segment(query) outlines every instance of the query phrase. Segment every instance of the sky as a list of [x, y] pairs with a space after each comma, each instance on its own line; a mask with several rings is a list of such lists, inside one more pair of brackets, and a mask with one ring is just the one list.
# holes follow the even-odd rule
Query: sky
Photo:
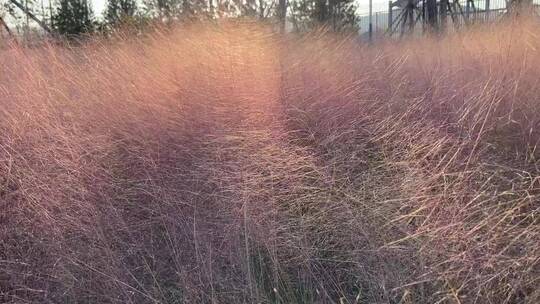
[[105, 8], [105, 4], [106, 0], [92, 0], [92, 1], [94, 5], [94, 11], [96, 14], [100, 14], [103, 10]]

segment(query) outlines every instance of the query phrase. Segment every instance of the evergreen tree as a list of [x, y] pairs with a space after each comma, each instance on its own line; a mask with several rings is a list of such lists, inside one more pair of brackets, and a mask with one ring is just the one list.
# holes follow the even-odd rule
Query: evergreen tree
[[356, 6], [354, 0], [296, 0], [291, 2], [291, 19], [294, 25], [297, 30], [306, 30], [316, 26], [325, 25], [336, 31], [358, 31], [358, 24], [356, 14]]
[[182, 1], [180, 0], [143, 0], [144, 5], [146, 9], [146, 13], [151, 16], [165, 22], [169, 22], [171, 21], [180, 14]]
[[74, 37], [79, 36], [82, 34], [92, 32], [94, 28], [93, 15], [92, 10], [87, 0], [59, 0], [59, 1], [56, 13], [53, 17], [54, 25], [55, 30], [60, 34], [69, 37]]
[[134, 19], [137, 11], [137, 5], [134, 0], [108, 0], [107, 7], [105, 13], [105, 19], [107, 23], [114, 26], [127, 21], [130, 19]]
[[166, 22], [179, 21], [183, 21], [208, 17], [213, 17], [213, 13], [214, 9], [212, 0], [143, 0], [144, 7], [146, 8], [146, 13], [151, 16], [156, 17], [161, 21]]

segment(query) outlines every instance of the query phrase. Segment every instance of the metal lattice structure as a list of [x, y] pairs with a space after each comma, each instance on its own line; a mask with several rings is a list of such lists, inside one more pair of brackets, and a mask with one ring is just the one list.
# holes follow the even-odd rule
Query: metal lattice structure
[[535, 10], [527, 10], [523, 8], [528, 6], [535, 7], [535, 0], [507, 0], [504, 8], [491, 9], [489, 0], [396, 0], [389, 2], [388, 13], [387, 17], [388, 25], [385, 33], [390, 36], [398, 35], [402, 36], [406, 34], [417, 32], [436, 31], [444, 31], [448, 27], [457, 27], [464, 26], [479, 21], [491, 19], [490, 13], [496, 11], [498, 15], [516, 14], [522, 11], [534, 12]]
[[[458, 18], [468, 21], [471, 14], [477, 13], [477, 7], [474, 0], [466, 0], [464, 8], [462, 4], [459, 0], [398, 0], [389, 4], [389, 24], [388, 33], [392, 35], [399, 31], [401, 35], [414, 31], [418, 24], [421, 24], [423, 29], [436, 30], [443, 28], [447, 25], [447, 19], [451, 19], [452, 23], [458, 24], [457, 19]], [[399, 13], [395, 19], [393, 17], [394, 7], [398, 8]]]

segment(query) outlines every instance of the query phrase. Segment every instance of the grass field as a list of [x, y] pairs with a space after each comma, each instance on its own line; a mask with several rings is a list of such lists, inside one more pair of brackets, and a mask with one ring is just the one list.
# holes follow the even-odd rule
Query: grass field
[[157, 30], [150, 35], [91, 41], [71, 47], [49, 44], [28, 48], [13, 45], [0, 51], [0, 302], [19, 303], [540, 303], [540, 150], [540, 43], [539, 22], [524, 21], [468, 30], [442, 38], [413, 38], [400, 42], [383, 42], [372, 47], [321, 31], [302, 36], [280, 37], [266, 27], [250, 23], [196, 26], [171, 31]]

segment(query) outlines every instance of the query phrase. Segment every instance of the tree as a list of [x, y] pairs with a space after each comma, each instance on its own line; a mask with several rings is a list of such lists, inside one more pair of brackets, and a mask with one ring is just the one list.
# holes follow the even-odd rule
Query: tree
[[85, 33], [89, 33], [93, 31], [94, 28], [93, 13], [87, 0], [59, 0], [59, 2], [56, 13], [53, 17], [54, 27], [59, 34], [69, 37], [75, 37]]
[[291, 8], [291, 19], [294, 25], [297, 30], [304, 30], [323, 25], [327, 26], [336, 31], [358, 31], [358, 24], [356, 14], [356, 6], [353, 0], [293, 0]]
[[[167, 23], [175, 21], [182, 21], [205, 18], [214, 18], [215, 13], [214, 0], [142, 0], [147, 14], [152, 17], [157, 18], [162, 22]], [[233, 1], [224, 1], [217, 0], [217, 8], [220, 14], [229, 10]], [[226, 4], [223, 6], [220, 4]]]
[[134, 19], [137, 12], [137, 5], [134, 0], [108, 0], [107, 7], [105, 13], [105, 19], [108, 24], [114, 26], [125, 22]]
[[146, 13], [150, 16], [156, 18], [163, 22], [171, 22], [175, 17], [179, 15], [181, 11], [181, 6], [182, 0], [143, 0], [144, 6], [146, 9]]

